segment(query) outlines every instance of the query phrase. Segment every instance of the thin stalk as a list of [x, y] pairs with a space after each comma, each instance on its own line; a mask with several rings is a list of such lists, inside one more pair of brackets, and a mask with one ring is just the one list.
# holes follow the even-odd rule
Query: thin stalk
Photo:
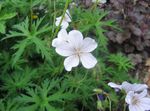
[[124, 110], [122, 111], [126, 111], [126, 103], [124, 103]]
[[111, 100], [109, 96], [107, 96], [107, 97], [109, 101], [109, 111], [113, 111], [111, 110], [112, 108], [111, 109], [112, 104], [111, 106]]
[[33, 13], [32, 8], [32, 0], [30, 0], [30, 32], [32, 29], [32, 24], [33, 20], [32, 17]]

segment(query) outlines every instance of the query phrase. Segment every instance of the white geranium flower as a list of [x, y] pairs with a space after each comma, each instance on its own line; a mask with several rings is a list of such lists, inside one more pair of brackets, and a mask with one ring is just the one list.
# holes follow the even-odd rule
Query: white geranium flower
[[52, 44], [53, 47], [57, 47], [60, 43], [61, 44], [62, 41], [65, 42], [69, 41], [68, 40], [68, 34], [66, 30], [65, 29], [61, 29], [58, 33], [57, 38], [53, 39]]
[[123, 90], [122, 89], [126, 91], [127, 92], [132, 91], [136, 92], [140, 92], [148, 88], [149, 87], [145, 84], [136, 84], [138, 83], [131, 84], [125, 81], [126, 82], [124, 82], [120, 85], [116, 84], [112, 82], [108, 83], [109, 86], [113, 88], [119, 89]]
[[69, 32], [68, 36], [68, 40], [67, 42], [63, 41], [62, 40], [61, 44], [56, 47], [56, 51], [59, 55], [67, 57], [64, 62], [65, 69], [68, 71], [71, 71], [72, 67], [74, 67], [78, 66], [80, 61], [81, 61], [82, 65], [86, 68], [88, 69], [92, 68], [96, 65], [97, 61], [95, 57], [89, 52], [92, 52], [97, 47], [97, 43], [92, 39], [88, 37], [84, 39], [83, 40], [83, 36], [81, 32], [77, 30], [73, 30]]
[[143, 111], [150, 110], [150, 98], [146, 97], [147, 95], [147, 90], [145, 90], [139, 94], [135, 93], [136, 92], [130, 91], [128, 92], [126, 97], [125, 100], [126, 102], [129, 106], [129, 111]]
[[106, 0], [92, 0], [93, 3], [97, 3], [95, 2], [104, 4], [108, 1]]
[[[62, 29], [66, 29], [69, 25], [69, 24], [71, 21], [71, 16], [68, 9], [67, 11], [66, 9], [66, 12], [62, 21], [61, 26]], [[60, 26], [59, 25], [61, 21], [62, 16], [61, 16], [57, 18], [56, 19], [56, 23], [55, 21], [56, 26]]]

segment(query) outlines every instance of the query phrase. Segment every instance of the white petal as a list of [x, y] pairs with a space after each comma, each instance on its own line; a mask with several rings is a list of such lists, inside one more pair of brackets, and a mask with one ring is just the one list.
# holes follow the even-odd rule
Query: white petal
[[63, 16], [60, 16], [56, 18], [56, 21], [60, 21], [62, 17]]
[[149, 87], [145, 84], [138, 84], [136, 83], [132, 85], [133, 88], [132, 89], [137, 92], [143, 91], [143, 90], [148, 88]]
[[112, 82], [109, 82], [108, 85], [109, 86], [113, 88], [121, 89], [121, 85], [116, 84]]
[[71, 16], [69, 10], [66, 10], [65, 19], [67, 22], [71, 22]]
[[88, 69], [92, 68], [96, 65], [97, 61], [95, 57], [90, 53], [83, 53], [80, 55], [80, 59], [81, 61], [83, 66]]
[[[60, 26], [61, 26], [62, 29], [66, 29], [69, 25], [69, 23], [68, 22], [63, 20]], [[58, 26], [59, 26], [60, 22], [62, 21], [58, 19], [57, 21], [56, 19], [55, 25]]]
[[84, 52], [90, 52], [94, 50], [98, 45], [95, 41], [95, 40], [88, 37], [84, 39], [83, 42], [82, 49], [80, 49]]
[[137, 111], [137, 108], [131, 105], [129, 105], [129, 111]]
[[61, 42], [61, 44], [60, 45], [55, 48], [57, 49], [55, 49], [58, 54], [62, 56], [69, 56], [74, 54], [74, 50], [73, 49], [70, 45], [69, 43], [65, 42]]
[[135, 105], [136, 111], [145, 111], [143, 107], [139, 105]]
[[73, 30], [69, 32], [69, 42], [76, 48], [82, 47], [81, 46], [83, 43], [83, 36], [81, 32], [77, 30]]
[[107, 0], [101, 0], [100, 3], [104, 3], [103, 4], [107, 2]]
[[69, 24], [68, 22], [63, 20], [61, 26], [62, 29], [68, 29], [66, 28], [70, 25]]
[[139, 94], [138, 95], [139, 98], [141, 98], [145, 97], [148, 93], [147, 89], [146, 89]]
[[56, 20], [55, 25], [58, 26], [59, 26], [60, 20]]
[[133, 91], [132, 88], [132, 84], [129, 83], [125, 81], [125, 82], [122, 83], [122, 90], [123, 88], [126, 92]]
[[97, 3], [95, 2], [102, 3], [103, 4], [107, 2], [107, 0], [92, 0], [93, 3]]
[[150, 110], [150, 98], [146, 97], [144, 99], [143, 97], [140, 101], [140, 106], [142, 107], [146, 110]]
[[56, 38], [52, 40], [52, 46], [55, 47], [59, 46], [61, 43], [63, 41], [57, 38]]
[[79, 57], [75, 55], [71, 56], [70, 56], [65, 59], [64, 64], [65, 68], [67, 71], [71, 71], [72, 67], [75, 67], [79, 65]]
[[61, 29], [58, 33], [58, 38], [62, 40], [67, 41], [68, 39], [68, 35], [66, 30], [65, 29]]
[[132, 104], [132, 100], [134, 96], [134, 92], [133, 91], [129, 91], [127, 94], [126, 98], [125, 99], [126, 103], [128, 104]]

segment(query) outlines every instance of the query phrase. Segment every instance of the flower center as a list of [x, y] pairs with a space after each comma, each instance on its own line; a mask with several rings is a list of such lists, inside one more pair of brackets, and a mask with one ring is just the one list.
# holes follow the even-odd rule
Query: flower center
[[79, 56], [80, 56], [81, 52], [80, 48], [76, 48], [75, 50], [75, 54]]
[[139, 100], [135, 97], [133, 97], [132, 102], [133, 105], [137, 105], [139, 102]]

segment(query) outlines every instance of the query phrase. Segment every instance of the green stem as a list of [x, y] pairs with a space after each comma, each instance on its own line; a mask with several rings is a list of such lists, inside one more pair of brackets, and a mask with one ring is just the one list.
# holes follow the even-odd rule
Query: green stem
[[126, 111], [126, 103], [124, 103], [124, 110], [122, 111]]
[[111, 111], [112, 107], [111, 109], [111, 100], [109, 96], [107, 96], [107, 97], [109, 101], [109, 111]]
[[32, 29], [32, 20], [33, 22], [32, 17], [33, 13], [32, 8], [32, 0], [30, 0], [30, 32]]

